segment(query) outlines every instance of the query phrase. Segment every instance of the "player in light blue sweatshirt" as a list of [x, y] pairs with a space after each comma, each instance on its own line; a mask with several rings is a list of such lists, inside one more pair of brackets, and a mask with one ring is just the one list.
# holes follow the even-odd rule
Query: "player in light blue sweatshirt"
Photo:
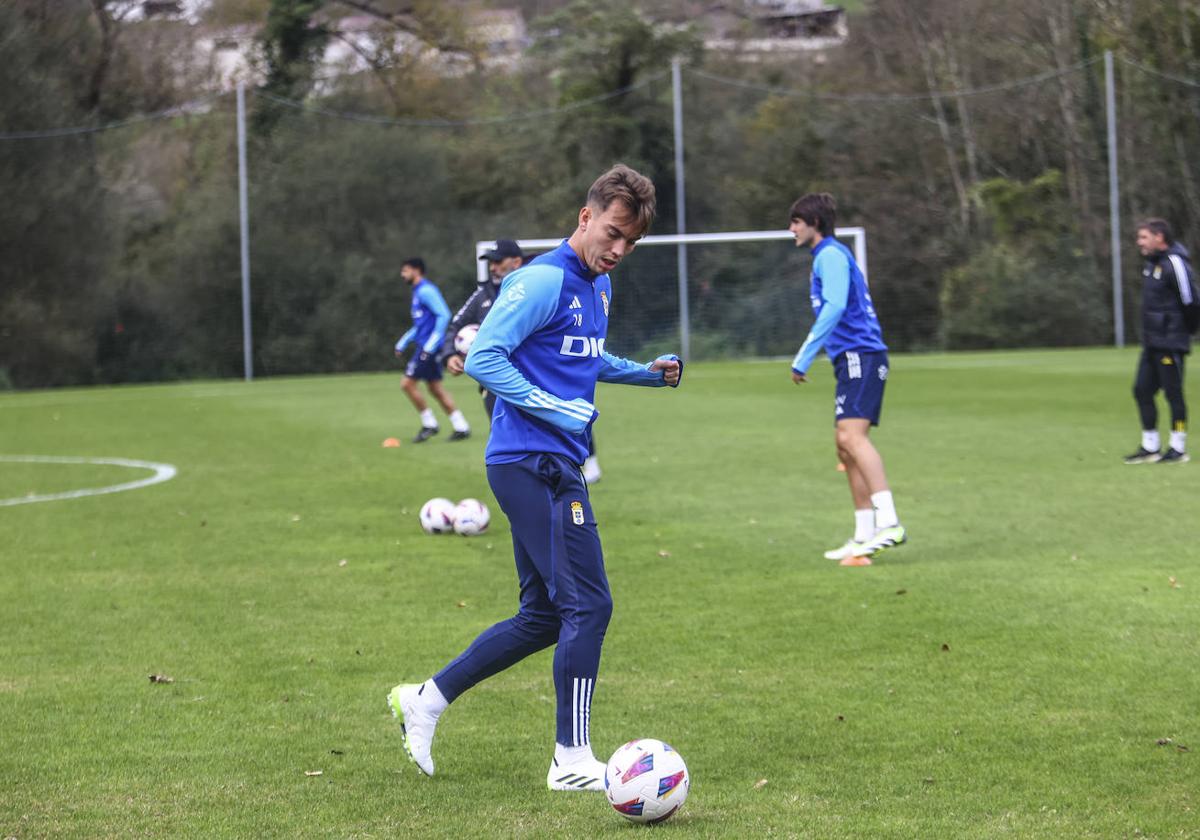
[[465, 371], [498, 397], [485, 457], [489, 483], [511, 525], [520, 596], [518, 614], [483, 631], [467, 649], [423, 684], [399, 685], [389, 695], [389, 705], [403, 723], [406, 751], [424, 774], [434, 774], [431, 743], [439, 715], [470, 687], [544, 648], [555, 646], [553, 670], [557, 701], [555, 748], [546, 781], [550, 790], [603, 790], [605, 765], [594, 757], [590, 741], [590, 716], [602, 643], [613, 607], [596, 522], [581, 471], [597, 410], [594, 404], [596, 381], [647, 386], [678, 386], [683, 364], [673, 355], [642, 364], [616, 357], [604, 349], [613, 290], [608, 275], [648, 230], [656, 206], [653, 183], [631, 169], [619, 164], [593, 183], [574, 232], [561, 246], [508, 275], [467, 356]]
[[411, 314], [414, 325], [396, 342], [395, 353], [399, 357], [410, 345], [414, 346], [414, 352], [406, 368], [402, 388], [420, 415], [421, 428], [413, 439], [413, 443], [421, 443], [439, 432], [439, 427], [436, 418], [419, 391], [417, 380], [425, 380], [429, 390], [448, 415], [454, 430], [450, 440], [463, 440], [470, 436], [470, 426], [442, 384], [442, 370], [437, 358], [451, 315], [443, 297], [437, 287], [425, 277], [425, 265], [422, 259], [415, 257], [404, 261], [401, 270], [401, 277], [412, 286]]
[[790, 225], [797, 247], [810, 247], [814, 256], [809, 295], [817, 318], [791, 365], [795, 384], [807, 383], [810, 367], [823, 347], [833, 364], [837, 382], [835, 406], [835, 437], [839, 458], [846, 471], [855, 508], [855, 533], [844, 545], [825, 553], [826, 558], [849, 562], [858, 557], [869, 557], [906, 541], [906, 531], [899, 521], [881, 457], [868, 437], [871, 426], [878, 426], [889, 368], [887, 352], [866, 279], [849, 249], [834, 238], [836, 203], [830, 194], [808, 194], [795, 201], [790, 212]]

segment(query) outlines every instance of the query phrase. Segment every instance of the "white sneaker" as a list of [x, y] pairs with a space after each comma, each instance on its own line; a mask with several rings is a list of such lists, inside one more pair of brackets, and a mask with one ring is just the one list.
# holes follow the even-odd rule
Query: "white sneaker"
[[431, 754], [431, 745], [438, 717], [426, 712], [418, 696], [422, 684], [404, 684], [394, 687], [388, 695], [387, 702], [393, 714], [401, 723], [403, 745], [406, 752], [421, 772], [428, 776], [434, 775], [434, 764]]
[[846, 542], [843, 546], [824, 552], [824, 557], [829, 560], [837, 560], [839, 561], [852, 556], [861, 556], [864, 552], [864, 546], [851, 539]]
[[582, 469], [583, 476], [586, 484], [595, 484], [601, 477], [601, 470], [596, 456], [590, 456], [585, 459]]
[[560, 765], [556, 759], [552, 759], [547, 778], [547, 788], [556, 791], [604, 791], [605, 785], [606, 765], [593, 758], [571, 765]]

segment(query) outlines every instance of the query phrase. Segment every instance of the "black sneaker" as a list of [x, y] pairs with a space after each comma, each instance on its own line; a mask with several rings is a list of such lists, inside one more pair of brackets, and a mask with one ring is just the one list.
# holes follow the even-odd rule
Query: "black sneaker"
[[438, 427], [422, 427], [421, 429], [413, 439], [412, 443], [422, 443], [440, 432]]
[[1190, 456], [1185, 452], [1181, 452], [1169, 447], [1159, 460], [1160, 463], [1186, 463], [1190, 460]]
[[464, 431], [454, 431], [448, 440], [451, 441], [467, 440], [470, 436], [470, 430], [466, 430]]
[[1152, 451], [1148, 450], [1143, 447], [1139, 447], [1137, 451], [1129, 455], [1124, 458], [1124, 463], [1130, 465], [1157, 462], [1164, 458], [1158, 451]]

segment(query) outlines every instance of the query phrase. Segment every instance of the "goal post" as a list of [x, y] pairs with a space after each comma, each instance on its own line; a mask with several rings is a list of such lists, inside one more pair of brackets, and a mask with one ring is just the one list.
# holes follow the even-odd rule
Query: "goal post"
[[[786, 242], [794, 239], [793, 233], [785, 230], [760, 230], [756, 231], [726, 231], [722, 232], [656, 235], [646, 236], [637, 242], [637, 252], [658, 246], [705, 246], [755, 243]], [[866, 233], [862, 226], [835, 228], [835, 235], [849, 245], [865, 277], [868, 271]], [[519, 238], [515, 240], [526, 252], [541, 252], [556, 248], [563, 241], [563, 237], [548, 238]], [[482, 283], [488, 279], [488, 267], [485, 261], [479, 259], [484, 253], [496, 246], [496, 240], [477, 240], [475, 247], [477, 282]], [[678, 332], [681, 348], [691, 347], [691, 324], [680, 314]], [[685, 298], [689, 278], [682, 278], [675, 295], [680, 298], [678, 312], [683, 313], [690, 311]], [[664, 264], [660, 272], [663, 280], [671, 279], [680, 280], [676, 266], [669, 269]], [[615, 273], [619, 283], [622, 270], [619, 266]], [[662, 290], [668, 289], [664, 282]]]

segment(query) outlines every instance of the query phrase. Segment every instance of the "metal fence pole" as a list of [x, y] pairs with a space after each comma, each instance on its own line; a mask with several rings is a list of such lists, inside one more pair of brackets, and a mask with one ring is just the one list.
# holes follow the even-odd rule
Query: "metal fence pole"
[[[681, 79], [681, 59], [676, 57], [672, 59], [673, 104], [674, 124], [675, 188], [677, 233], [682, 235], [686, 233], [684, 149]], [[687, 250], [686, 244], [681, 242], [677, 246], [678, 284], [680, 315], [680, 354], [686, 363], [690, 358], [690, 337]]]
[[1115, 82], [1113, 54], [1111, 50], [1105, 50], [1104, 57], [1106, 93], [1109, 184], [1112, 287], [1114, 327], [1114, 340], [1117, 348], [1125, 347], [1125, 334], [1123, 300], [1121, 253], [1117, 129]]
[[237, 135], [241, 265], [244, 377], [247, 382], [253, 379], [252, 330], [251, 321], [249, 246], [248, 221], [248, 196], [247, 173], [245, 98], [244, 82], [239, 81], [237, 87]]

